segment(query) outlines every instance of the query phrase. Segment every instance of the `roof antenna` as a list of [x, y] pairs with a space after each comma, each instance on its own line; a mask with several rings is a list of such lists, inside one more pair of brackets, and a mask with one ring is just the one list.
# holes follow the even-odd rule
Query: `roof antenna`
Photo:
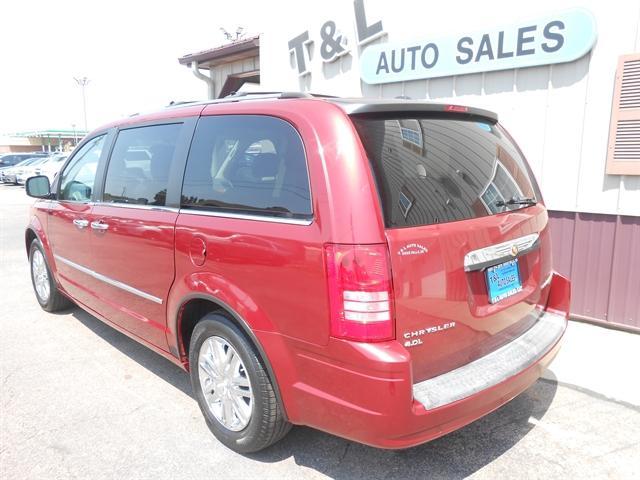
[[227, 41], [234, 42], [239, 40], [246, 34], [242, 33], [244, 32], [244, 27], [240, 26], [239, 25], [236, 29], [235, 33], [231, 33], [224, 28], [222, 26], [220, 29], [225, 37]]

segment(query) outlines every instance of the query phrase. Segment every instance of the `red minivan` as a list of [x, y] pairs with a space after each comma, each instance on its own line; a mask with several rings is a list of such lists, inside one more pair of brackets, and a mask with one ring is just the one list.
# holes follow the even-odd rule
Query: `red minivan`
[[426, 442], [461, 427], [498, 408], [531, 385], [556, 354], [566, 326], [571, 283], [552, 269], [548, 217], [538, 186], [519, 148], [491, 112], [467, 107], [405, 100], [374, 100], [319, 97], [297, 93], [237, 95], [216, 101], [175, 105], [153, 114], [135, 116], [93, 131], [73, 152], [51, 186], [44, 176], [29, 178], [26, 192], [36, 198], [25, 237], [36, 298], [45, 311], [59, 310], [72, 302], [190, 372], [194, 393], [210, 429], [221, 442], [237, 452], [254, 452], [283, 438], [292, 424], [305, 425], [381, 448], [404, 448]]

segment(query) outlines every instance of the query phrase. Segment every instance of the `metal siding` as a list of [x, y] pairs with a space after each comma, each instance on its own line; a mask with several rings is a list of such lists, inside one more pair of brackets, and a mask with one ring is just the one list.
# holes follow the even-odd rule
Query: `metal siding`
[[611, 279], [611, 289], [608, 310], [610, 321], [640, 328], [640, 217], [624, 217], [620, 216], [616, 224], [616, 232]]
[[572, 314], [631, 327], [640, 328], [640, 217], [549, 211], [549, 222], [553, 245], [553, 255], [554, 269], [572, 280], [572, 293], [571, 310]]
[[571, 212], [557, 212], [549, 211], [549, 226], [552, 237], [552, 250], [553, 268], [564, 276], [571, 277], [572, 261], [572, 256], [574, 241], [575, 217], [575, 213]]
[[572, 277], [578, 284], [573, 292], [572, 299], [572, 313], [600, 319], [607, 319], [607, 309], [611, 279], [611, 269], [615, 236], [616, 216], [578, 213], [575, 231], [572, 266]]

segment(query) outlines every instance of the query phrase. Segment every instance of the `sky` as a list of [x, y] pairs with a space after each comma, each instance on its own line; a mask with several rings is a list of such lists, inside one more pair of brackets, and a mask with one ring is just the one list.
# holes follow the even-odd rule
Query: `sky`
[[172, 101], [202, 99], [206, 97], [206, 85], [176, 60], [183, 55], [215, 47], [226, 42], [220, 27], [232, 32], [240, 25], [250, 34], [258, 34], [275, 10], [265, 2], [236, 0], [232, 2], [183, 0], [179, 2], [120, 0], [101, 2], [62, 0], [50, 1], [4, 0], [0, 8], [0, 134], [40, 129], [80, 129], [84, 126], [81, 90], [73, 77], [87, 77], [90, 81], [86, 89], [88, 130], [110, 121], [136, 113], [158, 109]]

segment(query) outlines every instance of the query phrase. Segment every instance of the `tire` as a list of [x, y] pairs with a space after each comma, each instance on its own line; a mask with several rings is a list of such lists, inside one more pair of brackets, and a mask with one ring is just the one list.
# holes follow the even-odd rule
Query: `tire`
[[[51, 271], [47, 262], [45, 254], [40, 242], [37, 238], [32, 241], [29, 252], [29, 261], [32, 284], [36, 298], [42, 309], [48, 312], [53, 312], [65, 309], [73, 305], [71, 301], [60, 292], [54, 279], [51, 274]], [[46, 284], [47, 287], [43, 289]]]
[[[219, 441], [229, 448], [239, 453], [251, 453], [267, 448], [285, 436], [292, 426], [285, 420], [282, 408], [275, 394], [272, 383], [253, 346], [244, 335], [225, 315], [219, 312], [207, 314], [196, 324], [191, 338], [189, 354], [190, 374], [193, 391], [210, 430]], [[238, 376], [228, 372], [229, 383], [225, 386], [224, 375], [220, 375], [220, 365], [230, 365], [225, 371], [234, 371], [234, 361], [215, 363], [217, 358], [222, 358], [221, 352], [226, 352], [226, 358], [236, 358], [232, 355], [238, 355], [241, 365], [237, 368]], [[232, 415], [225, 415], [224, 404], [233, 404]], [[219, 352], [219, 357], [211, 356], [214, 351]], [[230, 380], [231, 376], [237, 380], [237, 384]], [[250, 411], [250, 418], [246, 418], [246, 411]], [[239, 384], [248, 380], [248, 386]], [[235, 404], [230, 398], [235, 395]], [[206, 389], [208, 400], [204, 399]]]

